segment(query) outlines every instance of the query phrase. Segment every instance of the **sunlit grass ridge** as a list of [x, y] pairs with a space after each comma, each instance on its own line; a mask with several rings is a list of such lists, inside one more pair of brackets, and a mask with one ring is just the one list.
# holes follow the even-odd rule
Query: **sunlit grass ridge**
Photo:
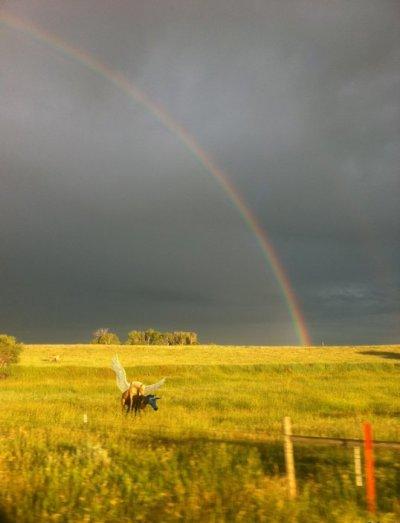
[[[290, 415], [297, 433], [333, 436], [360, 437], [362, 420], [372, 421], [376, 439], [400, 440], [399, 372], [400, 350], [399, 346], [343, 348], [249, 348], [205, 346], [178, 348], [154, 347], [42, 345], [26, 347], [10, 378], [0, 382], [0, 424], [3, 437], [0, 444], [0, 479], [4, 487], [0, 493], [0, 503], [16, 521], [315, 521], [366, 521], [362, 494], [354, 487], [350, 451], [302, 448], [295, 451], [300, 478], [300, 497], [294, 504], [287, 502], [280, 431], [282, 416]], [[114, 375], [109, 366], [115, 351], [127, 370], [128, 377], [150, 383], [166, 375], [168, 383], [160, 393], [159, 412], [145, 412], [139, 419], [121, 415]], [[380, 453], [378, 457], [378, 490], [382, 521], [397, 521], [400, 515], [395, 499], [400, 486], [399, 468], [392, 452]], [[60, 364], [47, 361], [55, 354], [60, 354]], [[83, 413], [88, 415], [88, 424], [83, 423]]]

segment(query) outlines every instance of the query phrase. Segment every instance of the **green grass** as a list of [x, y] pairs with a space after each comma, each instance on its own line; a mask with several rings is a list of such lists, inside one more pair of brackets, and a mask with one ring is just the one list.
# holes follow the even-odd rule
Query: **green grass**
[[[287, 500], [281, 432], [282, 416], [291, 416], [295, 433], [360, 438], [362, 422], [368, 419], [373, 425], [375, 439], [400, 440], [400, 403], [399, 390], [400, 346], [332, 348], [250, 348], [206, 346], [180, 348], [77, 345], [32, 345], [26, 347], [10, 378], [0, 381], [0, 504], [14, 522], [47, 522], [216, 521], [367, 522], [363, 490], [354, 486], [352, 450], [296, 445], [295, 455], [300, 494], [294, 503]], [[146, 411], [138, 418], [122, 416], [113, 372], [109, 368], [111, 357], [117, 351], [129, 377], [151, 383], [166, 375], [167, 383], [161, 394], [159, 412]], [[379, 522], [400, 522], [400, 468], [398, 451], [376, 450]], [[50, 356], [61, 355], [60, 363], [49, 363]], [[88, 425], [83, 424], [83, 413], [88, 415]]]

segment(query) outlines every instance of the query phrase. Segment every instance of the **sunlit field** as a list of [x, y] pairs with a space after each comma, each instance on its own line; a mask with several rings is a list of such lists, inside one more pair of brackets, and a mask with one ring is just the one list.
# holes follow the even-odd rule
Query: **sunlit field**
[[[281, 431], [282, 416], [291, 416], [295, 434], [360, 438], [363, 420], [372, 422], [375, 439], [400, 441], [400, 346], [329, 348], [268, 348], [204, 346], [190, 347], [146, 347], [78, 345], [27, 345], [10, 377], [0, 381], [0, 505], [12, 522], [167, 522], [171, 521], [231, 522], [355, 522], [378, 521], [366, 514], [363, 488], [355, 487], [352, 449], [315, 447], [295, 444], [295, 456], [299, 495], [295, 501], [288, 501]], [[138, 379], [148, 384], [167, 377], [166, 386], [160, 390], [159, 411], [149, 409], [136, 417], [120, 412], [120, 395], [110, 363], [116, 351], [127, 372], [128, 379]], [[377, 491], [380, 522], [400, 522], [400, 455], [398, 451], [376, 449]], [[49, 360], [56, 355], [61, 356], [58, 364]], [[85, 413], [89, 422], [82, 422]]]

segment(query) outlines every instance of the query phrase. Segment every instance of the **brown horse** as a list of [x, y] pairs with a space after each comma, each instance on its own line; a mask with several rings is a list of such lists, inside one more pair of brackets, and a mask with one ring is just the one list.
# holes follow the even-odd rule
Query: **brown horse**
[[127, 413], [134, 410], [135, 414], [139, 411], [145, 409], [148, 404], [155, 410], [159, 410], [156, 403], [157, 398], [153, 393], [165, 384], [165, 378], [151, 385], [145, 385], [139, 381], [128, 382], [125, 370], [119, 361], [118, 357], [116, 354], [112, 360], [111, 367], [114, 371], [116, 375], [116, 379], [117, 387], [121, 390], [122, 394], [121, 401], [122, 407]]
[[131, 382], [128, 389], [122, 394], [121, 400], [122, 404], [122, 408], [128, 412], [133, 411], [134, 405], [141, 401], [138, 399], [144, 396], [144, 390], [142, 382]]

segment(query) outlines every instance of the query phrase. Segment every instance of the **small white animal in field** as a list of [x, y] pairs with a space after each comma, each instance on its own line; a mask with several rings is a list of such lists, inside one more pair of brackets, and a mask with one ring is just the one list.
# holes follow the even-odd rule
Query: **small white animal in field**
[[57, 355], [53, 357], [52, 357], [51, 361], [54, 362], [58, 363], [59, 361], [60, 363], [60, 357], [61, 356]]
[[115, 355], [112, 360], [111, 367], [114, 371], [116, 375], [116, 382], [117, 386], [123, 394], [121, 400], [123, 409], [125, 409], [129, 412], [135, 409], [135, 413], [139, 410], [145, 408], [149, 403], [154, 410], [158, 410], [156, 403], [157, 398], [153, 393], [165, 384], [165, 378], [151, 385], [145, 385], [141, 382], [137, 381], [128, 382], [125, 370], [119, 360], [117, 355]]

